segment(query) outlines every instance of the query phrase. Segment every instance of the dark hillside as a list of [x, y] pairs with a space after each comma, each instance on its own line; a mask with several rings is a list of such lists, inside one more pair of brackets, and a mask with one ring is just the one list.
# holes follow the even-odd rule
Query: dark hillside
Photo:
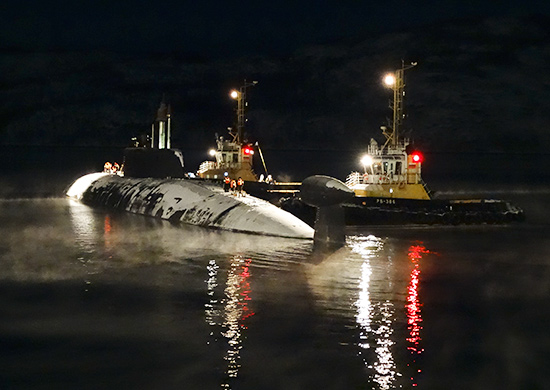
[[180, 147], [204, 148], [211, 144], [215, 133], [225, 134], [226, 127], [232, 125], [234, 104], [227, 95], [229, 89], [239, 85], [244, 78], [261, 82], [249, 92], [249, 130], [251, 138], [259, 139], [265, 148], [331, 149], [358, 149], [371, 138], [379, 136], [379, 128], [390, 114], [388, 104], [391, 94], [380, 85], [383, 73], [399, 66], [401, 60], [418, 61], [419, 66], [407, 72], [407, 119], [405, 127], [426, 150], [439, 151], [546, 152], [550, 146], [550, 111], [546, 107], [550, 92], [550, 26], [547, 16], [456, 21], [442, 25], [433, 25], [396, 33], [358, 37], [352, 42], [313, 46], [297, 51], [290, 58], [252, 57], [212, 61], [194, 60], [174, 54], [135, 55], [101, 51], [79, 52], [37, 52], [5, 51], [1, 53], [0, 96], [3, 103], [0, 109], [0, 132], [2, 144], [125, 146], [131, 137], [148, 131], [159, 102], [164, 93], [173, 108], [175, 144]]

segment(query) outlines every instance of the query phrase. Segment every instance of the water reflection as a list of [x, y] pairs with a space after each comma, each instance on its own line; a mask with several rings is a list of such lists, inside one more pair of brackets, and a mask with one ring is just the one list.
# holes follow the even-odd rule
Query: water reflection
[[112, 258], [112, 256], [120, 246], [116, 221], [111, 214], [107, 213], [98, 212], [90, 207], [68, 198], [69, 210], [73, 229], [75, 236], [75, 241], [81, 250], [81, 255], [78, 259], [82, 262], [88, 262], [92, 254], [105, 251], [108, 258]]
[[105, 248], [108, 250], [113, 250], [114, 248], [114, 239], [113, 235], [114, 235], [113, 227], [110, 214], [105, 214], [104, 219], [103, 233]]
[[417, 386], [416, 375], [421, 372], [421, 369], [416, 367], [416, 356], [420, 354], [425, 350], [420, 345], [421, 339], [422, 322], [421, 303], [419, 298], [420, 268], [420, 261], [423, 253], [430, 253], [423, 245], [412, 245], [409, 249], [408, 256], [413, 266], [410, 276], [410, 281], [407, 290], [407, 303], [405, 306], [407, 317], [409, 335], [406, 339], [409, 343], [408, 349], [412, 355], [412, 368], [416, 370], [411, 376], [412, 387]]
[[393, 356], [392, 349], [394, 342], [392, 338], [393, 332], [393, 324], [395, 320], [395, 310], [394, 305], [390, 300], [380, 301], [373, 301], [370, 291], [371, 287], [372, 268], [371, 261], [378, 256], [383, 247], [384, 241], [373, 236], [366, 237], [355, 237], [349, 242], [354, 253], [358, 253], [362, 259], [361, 269], [358, 286], [359, 292], [355, 305], [357, 312], [355, 317], [360, 330], [359, 335], [360, 341], [357, 345], [361, 348], [359, 353], [368, 369], [373, 372], [371, 380], [378, 385], [380, 389], [391, 389], [397, 377], [401, 375], [397, 370], [396, 364]]
[[[215, 296], [215, 290], [218, 286], [217, 280], [219, 268], [215, 260], [210, 260], [210, 261], [207, 267], [208, 275], [208, 279], [206, 280], [207, 286], [207, 292], [209, 301], [205, 305], [205, 318], [208, 325], [212, 326], [216, 326], [219, 314], [219, 310], [217, 308], [218, 301]], [[214, 334], [214, 330], [210, 334], [212, 337]]]
[[407, 288], [408, 293], [407, 298], [407, 304], [405, 305], [407, 314], [409, 335], [407, 340], [411, 345], [407, 348], [413, 353], [419, 354], [424, 351], [419, 346], [421, 339], [420, 332], [422, 328], [421, 304], [420, 303], [418, 293], [418, 289], [420, 278], [419, 258], [421, 259], [421, 253], [426, 253], [426, 249], [424, 247], [416, 245], [409, 248], [408, 256], [413, 265], [410, 276], [410, 282]]
[[[91, 284], [91, 276], [95, 273], [90, 266], [91, 257], [96, 249], [98, 232], [95, 225], [96, 217], [90, 208], [80, 203], [73, 200], [68, 200], [70, 214], [75, 236], [75, 241], [80, 248], [78, 260], [83, 266], [85, 271], [84, 284], [84, 291], [88, 291]], [[111, 232], [111, 225], [110, 218], [106, 214], [104, 224], [105, 240]]]
[[75, 241], [85, 253], [92, 253], [96, 247], [97, 237], [97, 232], [95, 222], [97, 217], [94, 215], [92, 209], [85, 205], [73, 200], [68, 200], [69, 209], [73, 230], [75, 234]]
[[421, 371], [417, 357], [424, 351], [421, 346], [422, 318], [422, 305], [419, 290], [421, 279], [421, 257], [429, 251], [419, 243], [413, 244], [390, 238], [381, 238], [370, 236], [348, 236], [346, 248], [326, 256], [323, 260], [312, 265], [308, 271], [308, 279], [317, 300], [330, 316], [340, 316], [344, 318], [351, 318], [355, 321], [358, 353], [367, 371], [368, 381], [372, 388], [385, 390], [406, 387], [417, 386], [417, 376]]
[[[216, 290], [219, 285], [218, 281], [220, 266], [212, 259], [207, 267], [208, 272], [207, 287], [209, 299], [205, 306], [205, 315], [206, 321], [213, 329], [210, 334], [214, 341], [218, 343], [218, 335], [222, 336], [227, 342], [227, 349], [224, 356], [227, 366], [225, 373], [226, 377], [221, 386], [223, 388], [231, 388], [230, 382], [232, 378], [237, 378], [240, 367], [240, 353], [243, 346], [243, 331], [247, 329], [245, 321], [256, 313], [249, 306], [251, 289], [250, 280], [251, 274], [250, 267], [251, 259], [233, 255], [227, 273], [227, 278], [222, 298], [218, 300]], [[221, 327], [220, 332], [215, 329]]]

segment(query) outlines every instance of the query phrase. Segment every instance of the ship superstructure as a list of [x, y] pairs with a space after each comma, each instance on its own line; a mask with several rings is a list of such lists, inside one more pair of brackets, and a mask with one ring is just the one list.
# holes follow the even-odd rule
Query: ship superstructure
[[380, 127], [386, 141], [381, 145], [372, 138], [367, 148], [367, 153], [362, 158], [363, 172], [354, 171], [346, 178], [346, 183], [355, 193], [357, 197], [397, 198], [408, 199], [421, 199], [426, 200], [430, 199], [429, 191], [422, 179], [421, 174], [423, 155], [414, 149], [407, 138], [400, 137], [401, 126], [404, 118], [404, 109], [405, 85], [404, 76], [405, 70], [415, 67], [416, 63], [405, 66], [403, 63], [401, 68], [387, 75], [384, 80], [385, 84], [393, 90], [393, 100], [390, 105], [393, 115], [387, 126]]
[[[351, 172], [344, 183], [354, 192], [354, 197], [341, 205], [345, 211], [345, 222], [349, 225], [406, 224], [443, 224], [502, 223], [524, 220], [524, 213], [520, 208], [506, 201], [491, 199], [434, 199], [422, 178], [423, 154], [415, 149], [409, 139], [402, 136], [402, 125], [404, 117], [405, 84], [404, 71], [416, 66], [416, 62], [406, 65], [402, 63], [401, 68], [387, 75], [383, 81], [393, 92], [393, 98], [390, 102], [392, 116], [387, 125], [381, 127], [385, 140], [382, 145], [372, 138], [361, 160], [363, 170]], [[313, 209], [307, 208], [298, 196], [280, 200], [281, 207], [290, 212], [311, 223], [317, 217]]]
[[247, 84], [246, 79], [244, 83], [238, 90], [232, 90], [230, 96], [237, 101], [236, 128], [232, 127], [228, 128], [230, 138], [227, 139], [222, 136], [216, 136], [216, 149], [212, 149], [210, 153], [215, 159], [215, 161], [205, 161], [201, 163], [197, 172], [198, 176], [205, 179], [223, 179], [225, 175], [234, 178], [240, 177], [246, 181], [257, 181], [258, 178], [253, 169], [253, 165], [254, 145], [245, 141], [245, 123], [247, 122], [246, 113], [248, 105], [246, 98], [247, 88], [251, 87], [257, 84], [257, 80]]

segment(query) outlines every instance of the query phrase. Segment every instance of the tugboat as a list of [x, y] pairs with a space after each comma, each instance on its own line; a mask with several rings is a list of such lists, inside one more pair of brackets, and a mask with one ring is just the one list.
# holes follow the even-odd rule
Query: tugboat
[[364, 169], [363, 173], [353, 172], [346, 178], [346, 185], [353, 190], [358, 198], [377, 198], [377, 203], [394, 204], [386, 200], [405, 199], [430, 200], [430, 192], [421, 177], [421, 167], [423, 160], [422, 153], [414, 149], [408, 138], [400, 138], [399, 134], [400, 126], [404, 117], [403, 110], [404, 86], [404, 71], [417, 65], [414, 63], [406, 67], [404, 66], [393, 73], [386, 76], [384, 82], [393, 89], [393, 117], [389, 125], [380, 127], [386, 140], [381, 146], [372, 138], [366, 152], [361, 161]]
[[[216, 135], [216, 148], [209, 151], [215, 161], [208, 160], [201, 163], [197, 172], [198, 178], [212, 181], [237, 180], [241, 178], [244, 182], [245, 191], [250, 194], [276, 203], [282, 195], [298, 193], [300, 183], [284, 183], [275, 181], [268, 172], [262, 152], [258, 142], [254, 143], [248, 142], [245, 137], [246, 112], [248, 105], [247, 98], [247, 88], [257, 85], [258, 81], [247, 82], [245, 79], [243, 84], [239, 89], [235, 89], [230, 92], [230, 98], [237, 100], [236, 119], [236, 128], [228, 127], [229, 139]], [[253, 166], [253, 159], [256, 149], [260, 157], [264, 172], [258, 176], [255, 172]]]
[[[523, 210], [503, 200], [483, 199], [456, 200], [446, 199], [434, 199], [431, 192], [422, 178], [421, 173], [423, 154], [414, 148], [409, 139], [400, 136], [401, 125], [404, 118], [404, 108], [405, 87], [404, 72], [418, 64], [414, 63], [405, 66], [403, 62], [401, 68], [387, 75], [384, 79], [385, 84], [393, 90], [393, 101], [391, 105], [393, 115], [387, 126], [380, 127], [386, 141], [380, 145], [372, 138], [362, 159], [363, 172], [354, 171], [349, 174], [345, 183], [355, 194], [354, 198], [344, 204], [346, 224], [351, 225], [382, 224], [440, 224], [481, 223], [500, 223], [524, 220]], [[315, 214], [296, 198], [286, 198], [281, 204], [282, 208], [295, 214], [310, 224]]]
[[216, 136], [216, 142], [217, 148], [210, 151], [211, 156], [215, 157], [215, 161], [205, 161], [201, 163], [197, 172], [199, 177], [205, 179], [223, 179], [225, 175], [236, 179], [239, 177], [246, 181], [258, 181], [258, 178], [253, 169], [252, 159], [254, 154], [254, 145], [244, 141], [244, 128], [246, 120], [245, 112], [247, 107], [246, 94], [247, 87], [256, 86], [257, 80], [247, 84], [245, 79], [244, 85], [238, 90], [232, 90], [230, 96], [237, 101], [237, 128], [228, 128], [231, 139], [226, 139], [222, 136]]

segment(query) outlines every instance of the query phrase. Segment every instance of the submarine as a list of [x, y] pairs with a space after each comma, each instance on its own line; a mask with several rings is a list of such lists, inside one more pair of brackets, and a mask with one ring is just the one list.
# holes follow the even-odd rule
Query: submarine
[[183, 178], [155, 178], [149, 177], [141, 178], [121, 176], [113, 173], [98, 172], [85, 175], [77, 179], [66, 192], [67, 196], [90, 206], [122, 211], [164, 219], [169, 221], [238, 232], [302, 239], [313, 239], [314, 230], [302, 220], [266, 201], [248, 195], [244, 196], [227, 193], [220, 187], [211, 184], [194, 182]]
[[180, 150], [170, 148], [170, 108], [162, 102], [152, 129], [150, 143], [144, 146], [135, 145], [124, 150], [124, 161], [120, 170], [113, 169], [114, 164], [106, 163], [104, 171], [87, 174], [75, 180], [65, 192], [68, 197], [90, 206], [133, 213], [163, 219], [175, 223], [182, 223], [211, 228], [253, 234], [310, 240], [336, 246], [345, 243], [343, 218], [339, 217], [338, 204], [354, 195], [340, 180], [327, 177], [315, 176], [304, 181], [304, 193], [309, 205], [317, 208], [320, 216], [315, 230], [299, 218], [267, 201], [240, 191], [229, 191], [216, 182], [204, 180], [193, 180], [185, 177], [183, 156]]
[[183, 155], [179, 149], [171, 148], [171, 108], [163, 100], [158, 110], [149, 138], [146, 143], [138, 143], [124, 150], [124, 161], [120, 170], [113, 169], [111, 163], [106, 163], [104, 171], [87, 174], [74, 181], [66, 191], [67, 196], [90, 206], [122, 211], [164, 219], [169, 221], [238, 232], [302, 239], [314, 239], [314, 230], [302, 220], [264, 200], [241, 193], [227, 192], [220, 186], [208, 181], [194, 181], [185, 177]]

